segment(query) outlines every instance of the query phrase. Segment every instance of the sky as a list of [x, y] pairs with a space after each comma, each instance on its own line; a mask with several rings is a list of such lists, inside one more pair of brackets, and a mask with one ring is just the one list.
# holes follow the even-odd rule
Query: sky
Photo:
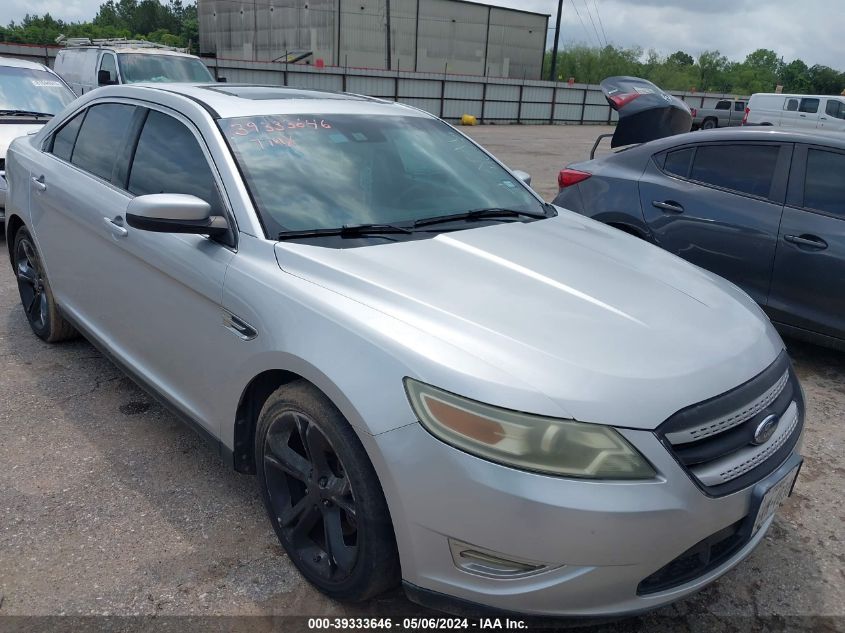
[[[759, 48], [772, 48], [788, 62], [801, 57], [808, 65], [823, 64], [845, 71], [841, 52], [845, 23], [845, 3], [841, 0], [690, 0], [564, 0], [561, 43], [607, 43], [619, 46], [639, 46], [646, 50], [653, 49], [664, 55], [681, 49], [695, 56], [703, 51], [717, 49], [733, 60], [742, 60], [750, 52]], [[27, 13], [42, 14], [46, 12], [67, 21], [86, 21], [92, 19], [103, 0], [0, 0], [0, 25], [19, 20]], [[551, 14], [550, 28], [554, 28], [554, 18], [557, 8], [557, 0], [489, 0], [492, 4]], [[549, 32], [549, 47], [553, 39]]]

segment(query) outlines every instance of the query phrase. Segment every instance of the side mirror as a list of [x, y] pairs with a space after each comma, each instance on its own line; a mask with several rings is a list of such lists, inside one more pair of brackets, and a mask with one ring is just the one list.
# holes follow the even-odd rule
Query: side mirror
[[226, 77], [218, 77], [217, 82], [220, 83], [227, 83], [227, 81], [228, 81]]
[[532, 181], [531, 175], [524, 171], [520, 170], [512, 170], [512, 173], [518, 178], [523, 181], [526, 185], [530, 186]]
[[211, 207], [208, 203], [193, 195], [177, 194], [150, 194], [136, 197], [130, 201], [126, 211], [126, 221], [129, 226], [139, 229], [153, 232], [203, 234], [214, 236], [225, 235], [229, 230], [228, 224], [224, 216], [211, 216]]
[[97, 74], [98, 85], [102, 86], [109, 85], [113, 85], [116, 83], [112, 78], [111, 72], [107, 70], [99, 70]]

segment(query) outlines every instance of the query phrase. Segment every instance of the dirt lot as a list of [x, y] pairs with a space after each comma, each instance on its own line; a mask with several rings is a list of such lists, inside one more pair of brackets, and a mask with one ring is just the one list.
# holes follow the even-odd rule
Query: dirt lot
[[[120, 621], [118, 628], [159, 628], [170, 622], [175, 630], [220, 626], [233, 627], [239, 620], [170, 620], [161, 616], [259, 615], [263, 616], [305, 615], [396, 616], [421, 613], [398, 592], [361, 606], [345, 606], [331, 602], [306, 585], [282, 552], [260, 505], [254, 479], [229, 471], [203, 442], [152, 401], [84, 340], [49, 347], [31, 334], [19, 305], [15, 283], [6, 258], [0, 261], [0, 581], [0, 630], [64, 626], [61, 621], [5, 617], [108, 614], [158, 616]], [[805, 464], [795, 491], [760, 548], [741, 566], [700, 594], [659, 611], [600, 629], [622, 631], [845, 630], [845, 354], [787, 341], [808, 397]], [[511, 166], [531, 172], [537, 189], [549, 198], [556, 189], [556, 173], [563, 164], [584, 158], [599, 128], [498, 126], [473, 128], [470, 133]], [[247, 621], [252, 629], [286, 628], [285, 621], [259, 619]], [[74, 620], [73, 628], [103, 626], [105, 620]]]

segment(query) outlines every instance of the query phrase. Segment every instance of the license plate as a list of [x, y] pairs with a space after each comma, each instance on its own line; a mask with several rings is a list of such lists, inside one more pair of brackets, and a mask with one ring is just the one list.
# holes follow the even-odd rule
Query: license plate
[[790, 495], [800, 467], [796, 467], [767, 491], [761, 501], [755, 522], [752, 530], [752, 534], [756, 533], [761, 526], [774, 514], [780, 506]]

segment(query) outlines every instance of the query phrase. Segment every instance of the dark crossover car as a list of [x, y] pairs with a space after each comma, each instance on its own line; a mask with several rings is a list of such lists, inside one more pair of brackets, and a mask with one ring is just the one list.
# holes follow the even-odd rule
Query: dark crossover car
[[845, 350], [845, 143], [845, 139], [794, 132], [739, 129], [714, 131], [703, 134], [682, 134], [636, 146], [604, 157], [568, 166], [559, 175], [560, 192], [553, 203], [626, 231], [732, 281], [748, 293], [786, 334]]

